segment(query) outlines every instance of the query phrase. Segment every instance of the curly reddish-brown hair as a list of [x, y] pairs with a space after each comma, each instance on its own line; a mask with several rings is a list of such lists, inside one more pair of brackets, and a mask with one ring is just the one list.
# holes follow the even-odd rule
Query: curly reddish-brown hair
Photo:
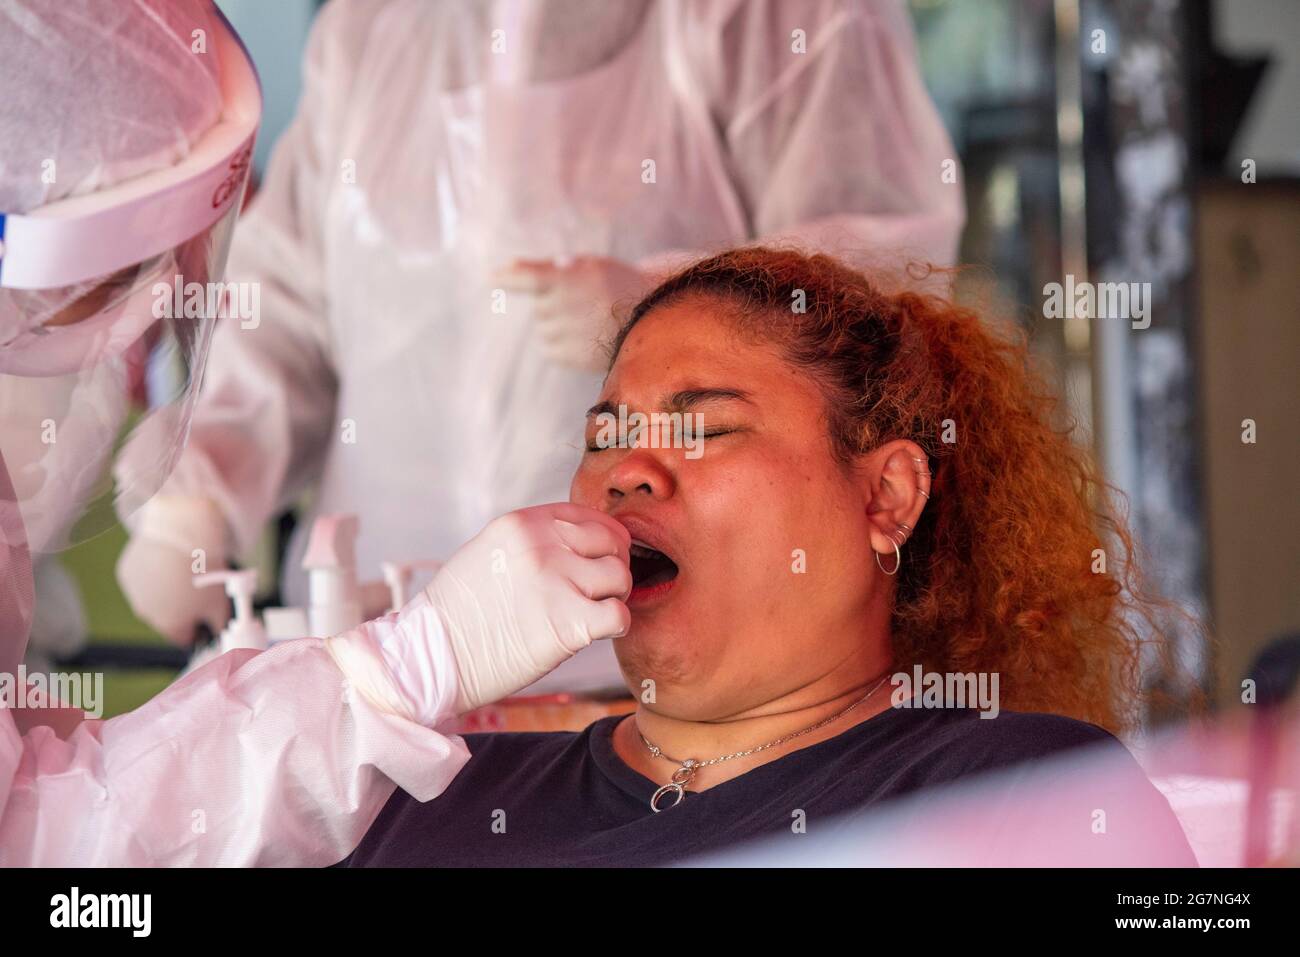
[[896, 666], [944, 672], [998, 672], [1003, 708], [1063, 714], [1119, 732], [1139, 719], [1144, 644], [1163, 646], [1155, 608], [1166, 605], [1142, 595], [1132, 539], [1113, 493], [1088, 454], [1051, 423], [1057, 400], [1032, 367], [1023, 335], [1000, 334], [977, 314], [936, 296], [912, 290], [892, 293], [829, 256], [750, 246], [702, 259], [665, 280], [635, 305], [612, 344], [614, 358], [632, 328], [655, 308], [694, 297], [719, 304], [741, 332], [778, 345], [788, 360], [814, 377], [824, 391], [832, 448], [845, 465], [888, 440], [911, 439], [927, 453], [933, 477], [930, 499], [909, 541], [897, 583], [892, 629]]

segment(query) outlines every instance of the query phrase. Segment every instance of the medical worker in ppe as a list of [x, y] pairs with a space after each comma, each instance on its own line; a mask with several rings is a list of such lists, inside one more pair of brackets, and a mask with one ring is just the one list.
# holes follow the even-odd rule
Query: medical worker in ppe
[[[55, 733], [43, 701], [31, 702], [21, 661], [33, 615], [32, 562], [105, 527], [117, 512], [130, 515], [161, 485], [183, 445], [214, 329], [227, 320], [173, 313], [171, 288], [220, 281], [262, 106], [256, 75], [238, 40], [208, 0], [65, 0], [53, 5], [0, 0], [0, 242], [0, 616], [0, 865], [148, 865], [329, 864], [351, 851], [396, 786], [430, 799], [440, 793], [469, 757], [462, 740], [448, 731], [452, 717], [526, 686], [593, 640], [627, 630], [628, 533], [596, 511], [568, 504], [535, 507], [500, 518], [454, 554], [427, 588], [402, 610], [331, 638], [291, 640], [263, 653], [235, 650], [196, 670], [133, 713]], [[143, 413], [128, 419], [128, 395], [143, 393]], [[118, 441], [126, 456], [113, 466]]]
[[[261, 284], [261, 322], [220, 327], [189, 443], [164, 493], [147, 508], [118, 568], [123, 589], [143, 619], [184, 644], [202, 619], [218, 627], [224, 610], [187, 587], [190, 553], [247, 555], [269, 518], [313, 489], [315, 513], [358, 513], [357, 562], [362, 578], [378, 579], [381, 561], [440, 558], [492, 516], [527, 504], [563, 499], [583, 445], [577, 426], [600, 386], [598, 338], [612, 330], [611, 304], [634, 301], [650, 276], [709, 248], [788, 240], [880, 266], [908, 256], [943, 264], [953, 261], [964, 209], [953, 148], [919, 75], [908, 14], [902, 0], [497, 0], [333, 0], [323, 8], [308, 44], [300, 112], [272, 155], [265, 182], [233, 242], [230, 277]], [[550, 676], [571, 688], [622, 684], [612, 653], [603, 642]], [[305, 604], [301, 558], [311, 520], [301, 522], [283, 573], [287, 604]]]

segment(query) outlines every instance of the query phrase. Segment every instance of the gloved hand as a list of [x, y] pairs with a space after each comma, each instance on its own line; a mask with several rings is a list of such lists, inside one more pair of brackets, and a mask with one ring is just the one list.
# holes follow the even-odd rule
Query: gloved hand
[[565, 262], [546, 260], [518, 260], [494, 274], [493, 283], [507, 292], [507, 305], [511, 294], [530, 298], [533, 316], [539, 327], [547, 356], [557, 362], [591, 371], [603, 371], [606, 365], [602, 344], [618, 330], [613, 311], [617, 304], [631, 305], [651, 282], [635, 267], [617, 259], [595, 256], [582, 256]]
[[203, 570], [214, 571], [226, 568], [225, 525], [217, 505], [206, 498], [157, 497], [143, 506], [130, 538], [116, 565], [118, 583], [137, 617], [181, 648], [191, 646], [199, 622], [205, 622], [218, 634], [231, 614], [227, 598], [221, 588], [195, 588], [196, 549], [203, 557]]
[[377, 708], [431, 726], [446, 714], [450, 700], [457, 715], [497, 701], [541, 678], [592, 641], [626, 634], [631, 616], [624, 602], [632, 587], [629, 559], [630, 535], [619, 523], [594, 509], [564, 502], [518, 510], [494, 520], [450, 558], [421, 593], [400, 611], [327, 640], [328, 649], [353, 686]]

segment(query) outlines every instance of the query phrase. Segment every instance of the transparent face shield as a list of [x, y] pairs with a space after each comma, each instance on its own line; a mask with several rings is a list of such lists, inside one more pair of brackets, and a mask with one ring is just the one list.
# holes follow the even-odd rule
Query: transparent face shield
[[237, 209], [233, 204], [215, 224], [175, 248], [108, 275], [59, 291], [0, 290], [0, 314], [24, 330], [0, 345], [0, 451], [9, 477], [11, 506], [21, 521], [26, 549], [33, 554], [55, 552], [88, 539], [129, 517], [160, 488], [175, 464], [185, 440], [215, 323], [222, 316], [238, 318], [238, 301], [220, 281]]
[[66, 198], [24, 213], [0, 213], [0, 674], [12, 671], [22, 656], [33, 611], [32, 559], [89, 539], [136, 512], [160, 488], [177, 462], [187, 436], [215, 323], [238, 313], [238, 299], [222, 281], [230, 239], [247, 183], [254, 140], [261, 117], [261, 92], [253, 64], [227, 23], [215, 40], [223, 104], [221, 117], [178, 163], [97, 192]]

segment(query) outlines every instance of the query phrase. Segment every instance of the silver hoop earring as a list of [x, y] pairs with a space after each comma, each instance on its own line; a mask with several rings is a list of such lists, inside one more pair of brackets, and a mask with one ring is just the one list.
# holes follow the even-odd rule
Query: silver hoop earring
[[895, 569], [892, 571], [885, 569], [879, 557], [880, 553], [873, 551], [877, 564], [881, 571], [888, 576], [892, 576], [896, 574], [901, 566], [901, 552], [898, 544], [893, 543], [891, 539], [896, 555], [896, 562]]

